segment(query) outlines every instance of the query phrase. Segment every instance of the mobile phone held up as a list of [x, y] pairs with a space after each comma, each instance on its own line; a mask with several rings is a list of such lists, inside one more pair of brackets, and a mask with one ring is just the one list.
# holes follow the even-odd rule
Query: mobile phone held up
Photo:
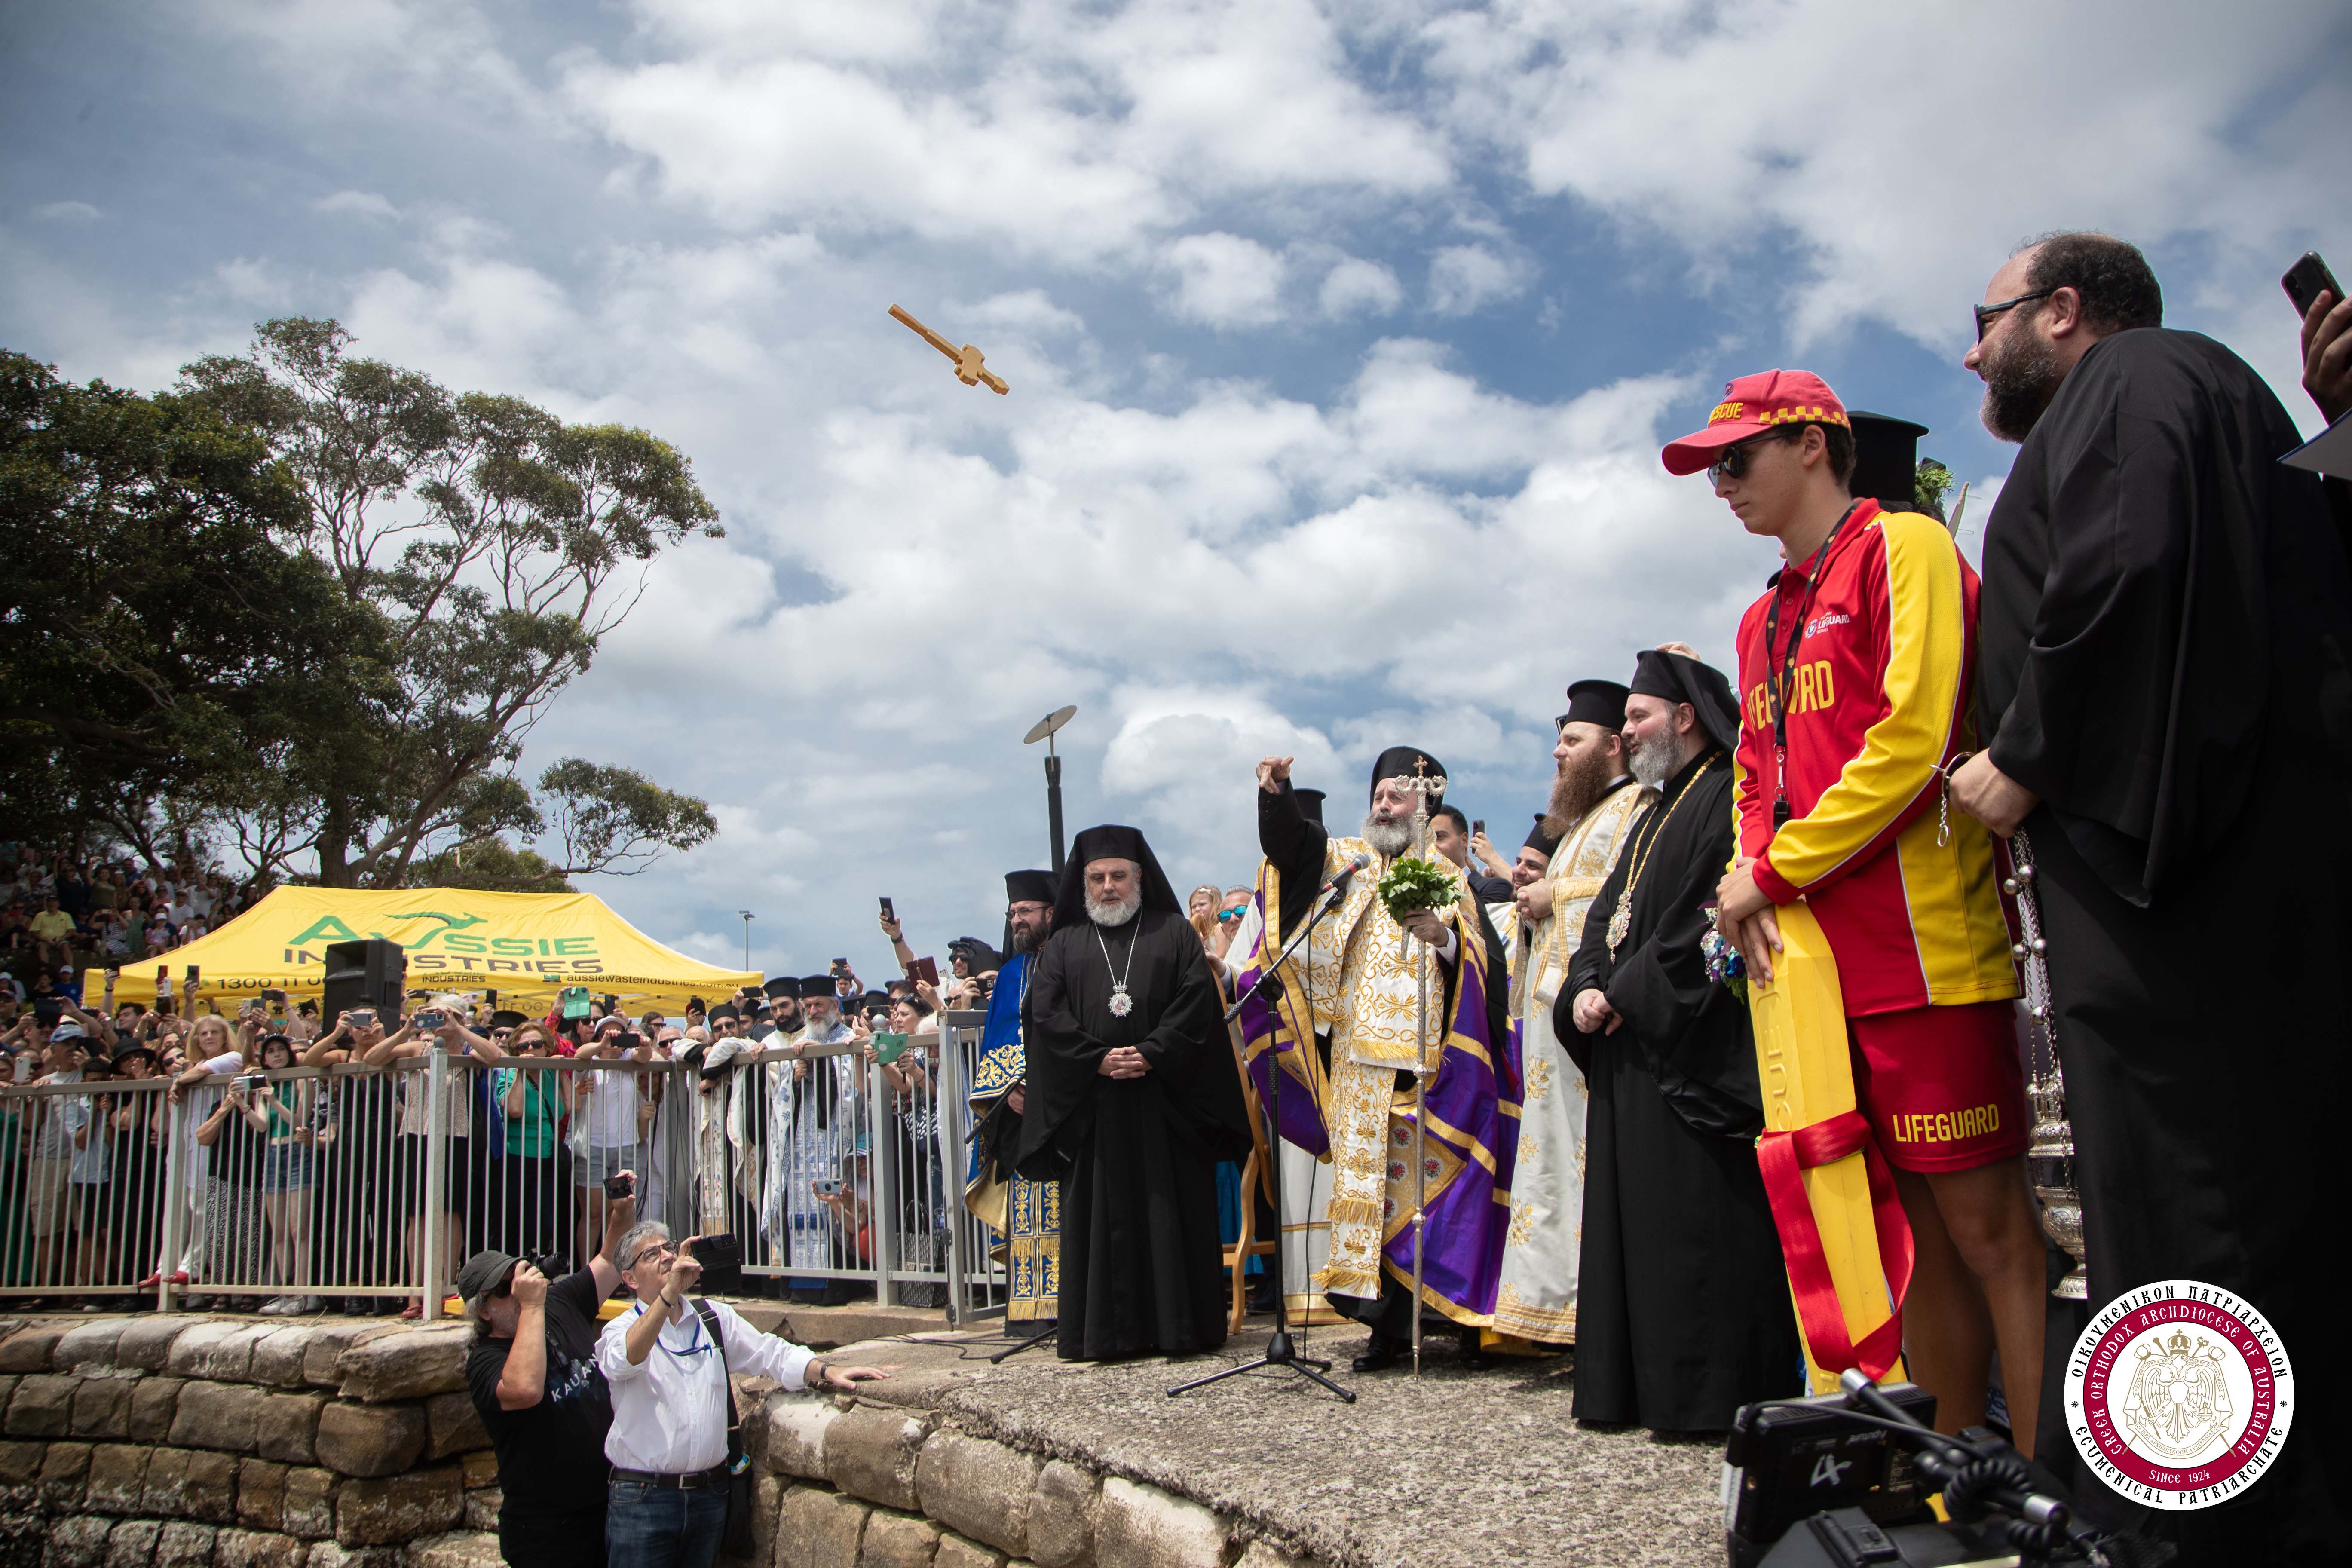
[[2306, 316], [2321, 292], [2325, 291], [2332, 297], [2332, 303], [2341, 303], [2345, 297], [2342, 287], [2335, 279], [2322, 258], [2315, 252], [2306, 252], [2281, 279], [2282, 285], [2300, 316]]
[[880, 915], [884, 920], [895, 922], [896, 919], [893, 900], [886, 895], [879, 898]]

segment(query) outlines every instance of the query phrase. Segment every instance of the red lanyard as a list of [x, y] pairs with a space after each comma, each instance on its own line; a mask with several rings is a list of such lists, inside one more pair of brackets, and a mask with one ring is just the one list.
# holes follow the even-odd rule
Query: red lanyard
[[1768, 709], [1773, 722], [1776, 775], [1776, 795], [1773, 809], [1773, 826], [1776, 833], [1793, 815], [1786, 792], [1787, 699], [1792, 685], [1798, 649], [1819, 584], [1815, 569], [1825, 566], [1827, 553], [1859, 501], [1852, 502], [1803, 567], [1798, 568], [1806, 584], [1783, 656], [1776, 657], [1774, 647], [1781, 595], [1777, 583], [1764, 626]]

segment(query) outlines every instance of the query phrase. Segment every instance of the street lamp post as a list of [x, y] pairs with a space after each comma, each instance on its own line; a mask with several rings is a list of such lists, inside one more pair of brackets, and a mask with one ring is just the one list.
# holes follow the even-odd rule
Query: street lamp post
[[738, 911], [744, 923], [744, 970], [749, 971], [751, 967], [751, 923], [755, 917], [751, 911], [746, 910]]
[[1068, 705], [1050, 713], [1033, 726], [1024, 737], [1024, 745], [1045, 740], [1049, 747], [1045, 764], [1047, 784], [1047, 798], [1052, 868], [1053, 874], [1058, 879], [1064, 868], [1065, 849], [1061, 792], [1061, 761], [1055, 752], [1053, 736], [1076, 713], [1076, 705]]

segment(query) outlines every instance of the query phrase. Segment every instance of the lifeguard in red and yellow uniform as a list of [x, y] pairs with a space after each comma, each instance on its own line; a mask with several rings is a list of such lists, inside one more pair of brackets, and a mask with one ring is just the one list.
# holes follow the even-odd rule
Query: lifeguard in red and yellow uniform
[[[1942, 805], [1942, 770], [1968, 751], [1977, 579], [1940, 521], [1849, 493], [1856, 448], [1847, 410], [1825, 383], [1807, 372], [1774, 370], [1734, 380], [1705, 430], [1667, 446], [1664, 461], [1674, 473], [1705, 471], [1748, 531], [1779, 540], [1786, 563], [1743, 616], [1738, 637], [1738, 861], [1718, 891], [1720, 930], [1744, 952], [1758, 995], [1759, 1050], [1782, 910], [1801, 906], [1807, 944], [1832, 954], [1855, 1109], [1818, 1127], [1779, 1130], [1820, 1152], [1874, 1143], [1910, 1225], [1907, 1243], [1886, 1214], [1878, 1226], [1889, 1278], [1908, 1253], [1912, 1279], [1901, 1321], [1877, 1342], [1882, 1363], [1907, 1344], [1909, 1375], [1937, 1395], [1937, 1426], [1948, 1432], [1980, 1422], [1996, 1344], [2019, 1447], [2031, 1452], [2042, 1359], [2044, 1252], [2022, 1163], [2029, 1126], [2012, 1008], [2018, 989], [1990, 835]], [[1801, 1319], [1805, 1317], [1804, 1249], [1819, 1242], [1777, 1204]], [[1768, 1177], [1816, 1161], [1777, 1148], [1769, 1131], [1759, 1149]]]

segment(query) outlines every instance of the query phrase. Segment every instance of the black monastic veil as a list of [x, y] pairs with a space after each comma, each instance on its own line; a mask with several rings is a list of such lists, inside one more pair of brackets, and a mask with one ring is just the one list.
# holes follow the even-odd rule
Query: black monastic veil
[[[1017, 1168], [1031, 1180], [1063, 1182], [1059, 1353], [1068, 1360], [1212, 1350], [1227, 1335], [1214, 1164], [1246, 1154], [1251, 1142], [1231, 1043], [1222, 1019], [1221, 995], [1196, 934], [1141, 835], [1128, 827], [1097, 827], [1078, 835], [1064, 876], [1054, 933], [1039, 953], [1023, 1011], [1028, 1089]], [[1142, 909], [1128, 922], [1100, 927], [1085, 913], [1083, 869], [1091, 858], [1131, 858], [1142, 868]], [[1136, 1047], [1151, 1067], [1140, 1079], [1111, 1079], [1098, 1071], [1106, 1054], [1117, 1047]], [[1123, 981], [1132, 1006], [1121, 1016], [1112, 1007], [1115, 980]]]

